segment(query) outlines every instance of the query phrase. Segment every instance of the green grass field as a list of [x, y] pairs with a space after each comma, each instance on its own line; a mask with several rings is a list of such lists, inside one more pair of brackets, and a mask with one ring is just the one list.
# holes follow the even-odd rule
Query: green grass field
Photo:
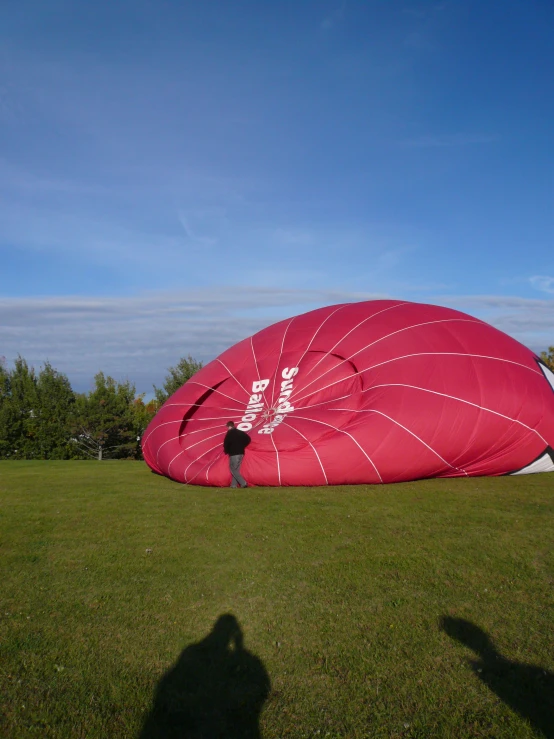
[[151, 473], [141, 462], [0, 462], [0, 735], [4, 737], [164, 737], [217, 738], [336, 737], [554, 737], [554, 475], [427, 481], [388, 486], [228, 490], [181, 486]]

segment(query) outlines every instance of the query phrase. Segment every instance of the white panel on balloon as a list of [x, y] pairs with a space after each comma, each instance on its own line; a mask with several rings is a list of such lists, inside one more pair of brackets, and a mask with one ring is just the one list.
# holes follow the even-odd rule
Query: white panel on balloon
[[554, 463], [549, 453], [547, 452], [529, 465], [518, 471], [510, 474], [517, 475], [547, 472], [554, 472]]
[[549, 368], [542, 364], [539, 364], [540, 368], [551, 386], [554, 391], [554, 374]]

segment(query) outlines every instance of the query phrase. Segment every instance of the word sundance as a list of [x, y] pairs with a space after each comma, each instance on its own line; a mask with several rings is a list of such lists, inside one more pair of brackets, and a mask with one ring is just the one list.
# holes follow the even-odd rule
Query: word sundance
[[257, 433], [261, 434], [271, 434], [280, 423], [282, 423], [288, 413], [295, 409], [288, 400], [293, 390], [293, 378], [298, 374], [299, 368], [295, 367], [293, 368], [285, 368], [282, 373], [282, 379], [280, 393], [277, 403], [277, 407], [270, 409], [270, 418]]
[[[294, 408], [289, 401], [293, 388], [293, 379], [298, 373], [299, 367], [284, 368], [281, 375], [282, 379], [279, 396], [276, 405], [263, 413], [263, 417], [269, 420], [258, 430], [258, 434], [272, 434], [275, 429]], [[237, 427], [244, 431], [249, 431], [258, 417], [264, 410], [264, 398], [263, 393], [270, 383], [269, 378], [252, 382], [252, 392], [245, 413]]]

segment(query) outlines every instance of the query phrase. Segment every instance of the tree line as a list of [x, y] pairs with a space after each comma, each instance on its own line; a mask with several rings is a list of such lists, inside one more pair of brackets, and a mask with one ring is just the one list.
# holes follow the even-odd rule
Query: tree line
[[[135, 386], [131, 381], [119, 382], [102, 372], [95, 374], [93, 388], [87, 393], [78, 393], [73, 390], [67, 376], [59, 372], [47, 361], [37, 372], [20, 355], [11, 370], [0, 360], [0, 459], [141, 459], [141, 437], [148, 424], [165, 400], [198, 371], [204, 365], [189, 355], [167, 370], [166, 378], [161, 388], [154, 386], [154, 399], [145, 402], [145, 394], [137, 394]], [[540, 355], [547, 366], [554, 371], [554, 345]]]
[[542, 352], [540, 356], [543, 362], [554, 372], [554, 346], [550, 346], [548, 351]]
[[0, 459], [141, 459], [141, 437], [148, 424], [165, 400], [202, 367], [202, 363], [188, 355], [168, 370], [162, 387], [154, 387], [154, 399], [145, 402], [145, 394], [137, 394], [135, 385], [128, 380], [120, 382], [102, 372], [95, 374], [93, 388], [87, 393], [78, 393], [73, 390], [67, 376], [58, 371], [47, 361], [37, 372], [21, 355], [16, 359], [12, 369], [8, 369], [5, 362], [0, 360]]

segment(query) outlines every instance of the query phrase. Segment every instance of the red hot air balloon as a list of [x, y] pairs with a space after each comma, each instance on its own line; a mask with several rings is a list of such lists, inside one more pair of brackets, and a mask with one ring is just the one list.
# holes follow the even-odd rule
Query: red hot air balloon
[[229, 486], [230, 473], [222, 445], [228, 419], [252, 436], [241, 470], [249, 484], [269, 486], [386, 483], [432, 478], [554, 471], [554, 374], [526, 347], [481, 320], [448, 308], [389, 300], [333, 305], [281, 321], [236, 344], [198, 372], [166, 402], [149, 425], [143, 437], [143, 456], [152, 470], [183, 483], [211, 486]]

